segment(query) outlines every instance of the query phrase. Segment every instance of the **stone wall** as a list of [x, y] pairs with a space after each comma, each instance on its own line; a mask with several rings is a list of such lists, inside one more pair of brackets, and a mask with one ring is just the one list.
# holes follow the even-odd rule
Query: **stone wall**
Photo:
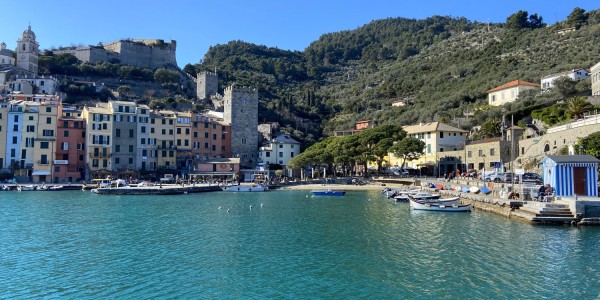
[[532, 138], [519, 141], [518, 155], [518, 159], [523, 166], [533, 165], [533, 170], [540, 171], [538, 164], [545, 155], [555, 155], [564, 147], [572, 147], [578, 143], [579, 139], [585, 137], [594, 132], [600, 131], [600, 123], [579, 127], [565, 127], [565, 129], [560, 131], [548, 133], [542, 136]]
[[231, 145], [233, 157], [239, 157], [241, 166], [248, 167], [254, 167], [258, 160], [258, 143], [259, 139], [258, 126], [258, 90], [248, 87], [238, 87], [234, 85], [225, 89], [224, 94], [224, 122], [231, 124]]
[[87, 46], [72, 48], [61, 49], [52, 51], [56, 54], [68, 53], [73, 55], [83, 62], [97, 63], [102, 62], [109, 62], [115, 59], [119, 60], [121, 64], [145, 68], [154, 69], [170, 65], [177, 66], [176, 57], [176, 41], [172, 40], [168, 42], [157, 39], [155, 40], [122, 40], [109, 43], [101, 47]]
[[210, 96], [214, 95], [218, 93], [218, 77], [217, 73], [209, 72], [201, 72], [197, 74], [197, 98], [200, 100], [210, 99]]

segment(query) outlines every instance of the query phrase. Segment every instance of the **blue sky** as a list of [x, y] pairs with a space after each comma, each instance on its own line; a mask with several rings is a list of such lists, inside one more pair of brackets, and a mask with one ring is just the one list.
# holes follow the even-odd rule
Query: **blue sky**
[[181, 68], [187, 63], [198, 63], [211, 45], [224, 44], [232, 40], [239, 40], [281, 49], [302, 50], [324, 33], [355, 29], [373, 20], [391, 17], [401, 17], [421, 19], [434, 15], [461, 17], [484, 22], [504, 22], [509, 15], [519, 10], [540, 14], [546, 23], [552, 24], [563, 19], [577, 6], [589, 11], [600, 8], [598, 0], [515, 0], [493, 1], [451, 0], [410, 1], [400, 0], [371, 0], [367, 1], [345, 0], [307, 0], [303, 1], [271, 0], [240, 1], [174, 0], [167, 1], [149, 0], [104, 0], [100, 1], [72, 0], [37, 1], [3, 0], [1, 5], [0, 38], [11, 49], [16, 48], [16, 41], [30, 22], [42, 49], [60, 46], [99, 44], [125, 38], [153, 38], [177, 41], [177, 61]]

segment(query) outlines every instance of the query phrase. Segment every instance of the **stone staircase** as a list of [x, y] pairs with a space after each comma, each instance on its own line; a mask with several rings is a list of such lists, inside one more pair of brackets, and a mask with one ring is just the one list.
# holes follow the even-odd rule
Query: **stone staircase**
[[554, 203], [548, 203], [529, 201], [524, 204], [520, 209], [513, 211], [512, 215], [526, 219], [532, 222], [539, 223], [570, 223], [577, 220], [566, 204]]

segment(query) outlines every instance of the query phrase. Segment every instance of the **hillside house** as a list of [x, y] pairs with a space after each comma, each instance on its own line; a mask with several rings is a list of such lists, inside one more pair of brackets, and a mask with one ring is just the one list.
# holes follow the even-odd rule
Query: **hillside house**
[[533, 83], [521, 80], [515, 80], [494, 88], [487, 91], [488, 95], [488, 104], [492, 106], [500, 106], [517, 100], [520, 93], [529, 90], [536, 90], [540, 88], [540, 85]]
[[541, 78], [541, 86], [542, 90], [548, 90], [554, 87], [553, 82], [557, 79], [561, 77], [567, 77], [571, 79], [576, 81], [582, 79], [589, 78], [591, 73], [582, 68], [578, 68], [580, 69], [575, 69], [558, 73], [548, 75]]

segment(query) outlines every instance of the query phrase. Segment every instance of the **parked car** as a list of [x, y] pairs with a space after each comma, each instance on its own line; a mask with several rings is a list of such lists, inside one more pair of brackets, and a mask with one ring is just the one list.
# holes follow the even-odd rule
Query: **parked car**
[[510, 173], [508, 172], [506, 173], [502, 173], [496, 178], [500, 179], [497, 181], [504, 182], [512, 182], [514, 177], [515, 181], [519, 180], [516, 177], [515, 179], [514, 173]]
[[524, 173], [522, 176], [522, 182], [532, 182], [537, 184], [541, 184], [543, 183], [543, 179], [539, 174], [535, 173]]

